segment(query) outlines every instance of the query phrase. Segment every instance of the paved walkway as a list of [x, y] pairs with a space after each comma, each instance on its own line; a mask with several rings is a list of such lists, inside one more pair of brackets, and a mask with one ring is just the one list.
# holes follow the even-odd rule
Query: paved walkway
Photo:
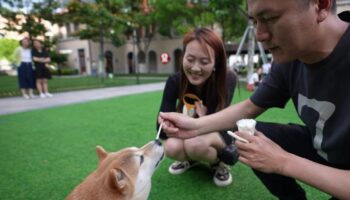
[[94, 89], [78, 91], [55, 93], [52, 98], [46, 98], [42, 99], [38, 97], [31, 99], [27, 100], [21, 97], [16, 97], [4, 98], [0, 99], [0, 115], [2, 115], [32, 110], [52, 107], [65, 105], [84, 102], [115, 97], [134, 94], [163, 90], [165, 82], [161, 83], [157, 83], [137, 85], [116, 87], [110, 88]]

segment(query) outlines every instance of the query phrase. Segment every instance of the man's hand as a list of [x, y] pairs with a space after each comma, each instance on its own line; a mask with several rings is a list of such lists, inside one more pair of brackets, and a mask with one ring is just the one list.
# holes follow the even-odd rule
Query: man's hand
[[192, 118], [186, 115], [179, 113], [164, 113], [160, 112], [158, 119], [159, 124], [160, 123], [164, 121], [163, 128], [162, 126], [163, 131], [167, 134], [168, 137], [186, 138], [190, 138], [194, 137], [198, 135], [197, 130], [197, 119]]
[[285, 151], [278, 145], [264, 135], [263, 133], [256, 131], [256, 134], [253, 136], [243, 132], [237, 132], [236, 134], [241, 137], [249, 141], [249, 143], [245, 143], [238, 141], [235, 142], [237, 148], [240, 155], [239, 160], [243, 163], [257, 170], [267, 173], [274, 173], [281, 174], [283, 170], [285, 161], [289, 154], [289, 153]]

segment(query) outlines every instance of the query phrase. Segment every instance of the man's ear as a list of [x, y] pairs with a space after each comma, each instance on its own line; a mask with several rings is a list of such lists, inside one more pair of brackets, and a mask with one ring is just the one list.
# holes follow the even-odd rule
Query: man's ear
[[317, 19], [318, 23], [319, 23], [325, 20], [331, 11], [332, 3], [335, 3], [331, 0], [319, 0], [317, 1], [318, 11], [318, 15]]
[[111, 169], [110, 172], [110, 179], [111, 187], [116, 189], [117, 191], [123, 195], [127, 195], [129, 192], [130, 187], [128, 183], [128, 178], [124, 172], [123, 170], [116, 168], [118, 169]]
[[101, 163], [106, 157], [108, 153], [106, 152], [102, 146], [96, 146], [96, 152], [99, 159], [99, 163]]

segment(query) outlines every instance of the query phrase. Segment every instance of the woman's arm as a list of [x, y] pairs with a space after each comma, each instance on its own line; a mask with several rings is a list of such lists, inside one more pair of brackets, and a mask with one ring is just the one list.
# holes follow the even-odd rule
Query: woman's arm
[[48, 63], [52, 60], [48, 57], [39, 57], [33, 56], [33, 60], [36, 62], [44, 63]]

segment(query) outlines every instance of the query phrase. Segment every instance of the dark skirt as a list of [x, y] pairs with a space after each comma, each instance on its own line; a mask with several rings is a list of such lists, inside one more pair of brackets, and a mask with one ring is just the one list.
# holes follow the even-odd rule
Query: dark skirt
[[35, 71], [36, 79], [51, 79], [51, 74], [48, 68], [44, 65], [39, 65], [35, 66]]
[[18, 74], [19, 87], [22, 89], [25, 89], [30, 88], [35, 89], [35, 76], [34, 71], [32, 67], [32, 63], [28, 62], [22, 62], [17, 70]]

